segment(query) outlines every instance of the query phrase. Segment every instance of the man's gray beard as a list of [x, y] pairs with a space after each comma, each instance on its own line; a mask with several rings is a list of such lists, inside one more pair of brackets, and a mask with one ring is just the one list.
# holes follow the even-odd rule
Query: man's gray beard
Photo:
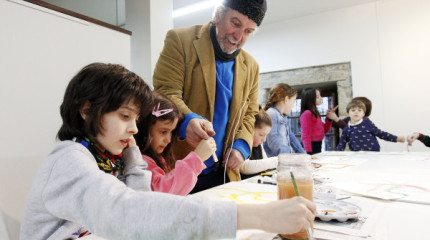
[[222, 44], [219, 44], [222, 51], [227, 54], [231, 54], [240, 49], [241, 48], [236, 48], [230, 52], [226, 52], [225, 49], [223, 42]]
[[[223, 53], [228, 54], [232, 54], [238, 50], [241, 48], [236, 48], [230, 52], [226, 52], [224, 44], [224, 42], [219, 40], [220, 39], [218, 39], [217, 38], [218, 44], [223, 52]], [[228, 39], [227, 40], [228, 42]]]

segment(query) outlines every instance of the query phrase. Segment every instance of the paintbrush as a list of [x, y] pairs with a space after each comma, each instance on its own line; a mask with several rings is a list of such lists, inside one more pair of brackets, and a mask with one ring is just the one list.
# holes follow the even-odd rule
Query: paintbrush
[[[294, 175], [292, 171], [290, 171], [290, 173], [291, 177], [295, 192], [296, 196], [300, 196], [300, 194], [295, 180]], [[309, 227], [305, 230], [307, 231], [308, 239], [309, 240], [314, 240], [312, 233], [312, 231], [310, 227]]]

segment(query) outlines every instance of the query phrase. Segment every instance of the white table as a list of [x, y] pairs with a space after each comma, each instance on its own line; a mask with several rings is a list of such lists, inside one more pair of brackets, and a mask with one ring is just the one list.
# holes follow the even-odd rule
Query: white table
[[[318, 155], [317, 163], [321, 164], [321, 167], [315, 170], [315, 176], [321, 180], [323, 185], [340, 188], [338, 197], [348, 193], [352, 197], [346, 201], [351, 201], [362, 205], [363, 213], [370, 214], [367, 219], [369, 221], [367, 225], [370, 236], [364, 237], [359, 237], [343, 234], [338, 234], [330, 237], [328, 232], [316, 229], [315, 234], [318, 239], [354, 239], [379, 240], [430, 239], [430, 152], [420, 153], [382, 153], [354, 152], [327, 152]], [[239, 182], [232, 182], [196, 194], [234, 200], [243, 203], [262, 203], [277, 200], [276, 186], [252, 183], [246, 180]], [[255, 230], [246, 230], [237, 232], [237, 239], [273, 239], [273, 234]]]

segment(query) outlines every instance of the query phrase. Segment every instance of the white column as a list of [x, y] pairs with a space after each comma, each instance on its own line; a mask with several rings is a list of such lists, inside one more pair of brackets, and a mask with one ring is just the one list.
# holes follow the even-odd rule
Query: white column
[[125, 29], [132, 31], [131, 44], [131, 70], [138, 74], [140, 76], [152, 87], [152, 77], [154, 69], [160, 53], [164, 45], [164, 38], [168, 30], [173, 28], [173, 22], [172, 15], [173, 5], [172, 0], [126, 0], [126, 24]]

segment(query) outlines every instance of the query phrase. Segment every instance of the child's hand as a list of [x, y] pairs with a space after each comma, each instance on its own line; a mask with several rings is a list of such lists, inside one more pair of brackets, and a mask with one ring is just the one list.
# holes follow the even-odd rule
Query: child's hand
[[397, 138], [397, 142], [401, 142], [404, 143], [405, 142], [405, 138], [406, 137], [402, 136]]
[[303, 197], [293, 197], [295, 198], [281, 200], [263, 204], [237, 204], [237, 229], [243, 229], [256, 228], [275, 233], [290, 234], [295, 233], [303, 229], [310, 227], [315, 218], [316, 210], [316, 205]]
[[269, 229], [266, 230], [270, 232], [285, 233], [294, 233], [299, 231], [302, 229], [306, 229], [310, 227], [315, 218], [316, 212], [316, 205], [313, 203], [302, 197], [293, 197], [295, 198], [284, 200], [274, 201], [271, 206], [267, 205], [267, 209], [270, 214], [269, 220], [265, 219], [265, 221], [269, 221], [267, 225], [269, 225]]
[[131, 147], [136, 146], [136, 142], [133, 136], [132, 136], [129, 142], [128, 141], [128, 146], [126, 147]]
[[419, 137], [420, 133], [416, 132], [414, 132], [414, 133], [408, 136], [407, 139], [408, 144], [411, 145], [413, 141], [414, 142]]
[[326, 114], [327, 118], [328, 118], [333, 121], [336, 122], [340, 121], [339, 120], [339, 118], [335, 112], [338, 107], [337, 105], [335, 108], [332, 108], [328, 109]]
[[201, 140], [194, 151], [202, 160], [203, 161], [207, 160], [217, 149], [215, 141], [211, 136], [209, 139], [205, 140]]

